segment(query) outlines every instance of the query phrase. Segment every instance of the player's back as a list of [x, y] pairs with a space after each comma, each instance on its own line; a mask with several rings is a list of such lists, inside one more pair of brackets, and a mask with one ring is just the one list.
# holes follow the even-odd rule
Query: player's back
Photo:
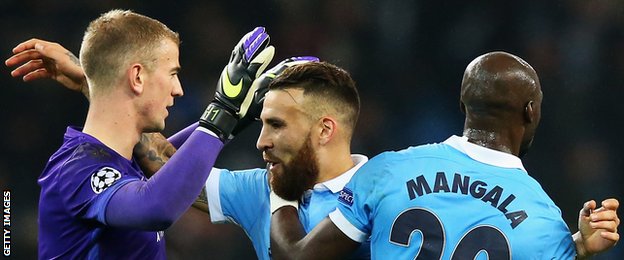
[[[459, 137], [452, 137], [444, 143], [414, 147], [402, 151], [384, 153], [373, 159], [361, 169], [347, 187], [353, 192], [353, 208], [364, 209], [366, 217], [370, 222], [361, 229], [371, 235], [373, 258], [411, 259], [418, 256], [422, 259], [463, 259], [481, 258], [487, 256], [491, 259], [565, 259], [574, 257], [574, 247], [570, 233], [562, 219], [560, 211], [535, 180], [528, 175], [517, 157], [474, 145]], [[354, 223], [347, 210], [345, 216], [350, 222]]]

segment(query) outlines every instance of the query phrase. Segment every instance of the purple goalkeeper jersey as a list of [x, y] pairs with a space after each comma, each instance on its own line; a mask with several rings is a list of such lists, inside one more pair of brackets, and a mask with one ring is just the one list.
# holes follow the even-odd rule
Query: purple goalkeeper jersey
[[146, 179], [135, 160], [129, 161], [93, 137], [83, 133], [78, 128], [68, 127], [61, 148], [52, 155], [38, 180], [41, 190], [39, 205], [39, 259], [166, 259], [163, 232], [111, 227], [106, 225], [105, 210], [112, 195], [127, 182]]

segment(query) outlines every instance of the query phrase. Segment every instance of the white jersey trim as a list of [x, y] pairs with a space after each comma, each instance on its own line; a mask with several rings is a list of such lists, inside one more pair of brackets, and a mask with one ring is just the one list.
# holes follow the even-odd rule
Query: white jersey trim
[[336, 210], [330, 213], [329, 216], [330, 220], [346, 235], [351, 239], [356, 242], [363, 243], [367, 241], [369, 237], [369, 235], [361, 231], [351, 224], [344, 216], [338, 208]]
[[474, 160], [487, 164], [504, 168], [516, 168], [524, 170], [526, 172], [521, 160], [517, 156], [507, 153], [483, 147], [473, 143], [468, 142], [468, 138], [464, 136], [461, 137], [453, 135], [447, 139], [444, 143], [467, 155]]
[[205, 184], [205, 188], [208, 202], [209, 213], [212, 223], [221, 223], [229, 220], [225, 217], [223, 212], [220, 200], [220, 192], [219, 187], [220, 177], [222, 170], [217, 168], [212, 168], [212, 169]]
[[355, 165], [349, 170], [334, 178], [321, 183], [315, 184], [313, 189], [322, 189], [323, 187], [330, 190], [333, 193], [337, 193], [341, 191], [344, 187], [351, 179], [358, 169], [362, 167], [368, 160], [368, 157], [358, 154], [352, 154], [351, 157]]
[[204, 132], [208, 134], [217, 138], [219, 138], [214, 132], [204, 127], [200, 126], [199, 126], [195, 129], [198, 131]]

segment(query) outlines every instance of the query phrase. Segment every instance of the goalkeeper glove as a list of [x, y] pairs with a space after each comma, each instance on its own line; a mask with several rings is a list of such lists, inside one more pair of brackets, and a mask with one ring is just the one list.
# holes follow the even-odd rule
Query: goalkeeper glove
[[222, 72], [218, 82], [214, 99], [208, 106], [200, 118], [199, 125], [212, 131], [224, 142], [233, 138], [232, 131], [236, 128], [239, 123], [240, 119], [245, 117], [254, 95], [254, 91], [251, 91], [252, 82], [256, 78], [264, 71], [272, 59], [274, 54], [274, 47], [269, 45], [269, 36], [265, 31], [265, 27], [257, 27], [243, 37], [235, 47], [233, 51], [229, 62]]
[[284, 60], [261, 75], [261, 76], [254, 80], [249, 93], [253, 92], [253, 98], [251, 98], [246, 115], [240, 119], [238, 124], [232, 132], [233, 135], [236, 135], [250, 124], [255, 121], [259, 120], [262, 109], [265, 96], [268, 91], [268, 87], [275, 77], [282, 73], [287, 68], [299, 64], [309, 62], [317, 62], [320, 60], [316, 57], [310, 56], [304, 56], [300, 57], [292, 57]]

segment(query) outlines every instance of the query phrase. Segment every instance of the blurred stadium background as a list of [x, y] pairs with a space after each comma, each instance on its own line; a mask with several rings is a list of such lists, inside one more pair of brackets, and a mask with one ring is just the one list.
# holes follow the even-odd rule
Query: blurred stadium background
[[[352, 151], [372, 156], [384, 150], [401, 149], [411, 145], [441, 141], [452, 134], [462, 135], [463, 117], [458, 108], [459, 87], [464, 68], [473, 58], [488, 51], [503, 50], [519, 55], [532, 64], [540, 76], [544, 94], [543, 117], [533, 148], [524, 160], [527, 169], [542, 185], [560, 207], [572, 232], [576, 232], [578, 210], [584, 201], [615, 196], [623, 202], [623, 148], [624, 111], [621, 107], [624, 91], [624, 1], [523, 1], [360, 1], [356, 0], [286, 1], [120, 1], [68, 1], [0, 0], [0, 51], [5, 59], [10, 57], [12, 48], [21, 41], [34, 37], [59, 42], [77, 55], [83, 32], [90, 20], [113, 8], [131, 9], [162, 21], [181, 35], [181, 79], [186, 95], [178, 100], [168, 120], [165, 135], [169, 135], [196, 120], [211, 97], [220, 71], [228, 59], [232, 47], [244, 33], [259, 25], [266, 26], [278, 51], [273, 64], [287, 57], [298, 55], [312, 55], [346, 68], [357, 81], [362, 100], [362, 111]], [[12, 255], [18, 259], [35, 259], [37, 247], [37, 205], [39, 189], [36, 180], [48, 158], [61, 144], [66, 124], [82, 125], [88, 102], [80, 94], [68, 91], [49, 81], [26, 84], [9, 76], [10, 70], [2, 65], [0, 80], [2, 88], [0, 140], [0, 188], [12, 190]], [[243, 232], [231, 225], [207, 225], [208, 217], [190, 213], [167, 232], [170, 259], [243, 259], [256, 257]], [[254, 145], [260, 126], [256, 125], [229, 144], [218, 161], [217, 166], [232, 169], [262, 167], [261, 157]], [[623, 259], [624, 247], [620, 242], [618, 247], [596, 259]]]

